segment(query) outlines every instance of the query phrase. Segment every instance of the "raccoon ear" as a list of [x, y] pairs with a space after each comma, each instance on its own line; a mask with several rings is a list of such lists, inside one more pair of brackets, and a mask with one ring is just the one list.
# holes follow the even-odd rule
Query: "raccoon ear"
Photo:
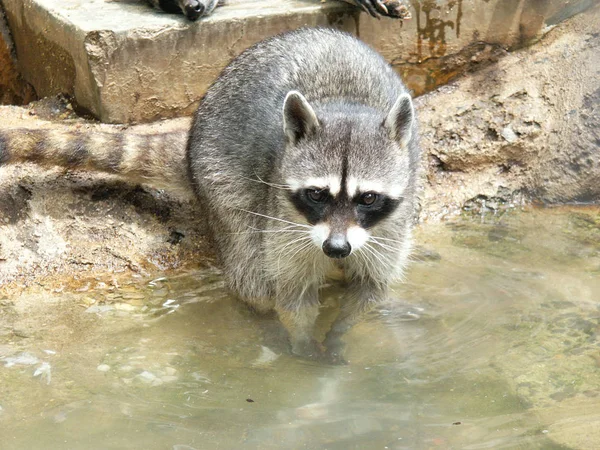
[[388, 131], [390, 138], [398, 142], [403, 147], [407, 145], [411, 138], [414, 118], [414, 111], [412, 102], [409, 94], [404, 93], [400, 95], [391, 109], [383, 125]]
[[297, 91], [290, 91], [287, 95], [284, 101], [283, 112], [283, 123], [284, 131], [290, 143], [295, 144], [303, 138], [312, 135], [319, 129], [320, 125], [319, 121], [313, 109], [303, 95]]

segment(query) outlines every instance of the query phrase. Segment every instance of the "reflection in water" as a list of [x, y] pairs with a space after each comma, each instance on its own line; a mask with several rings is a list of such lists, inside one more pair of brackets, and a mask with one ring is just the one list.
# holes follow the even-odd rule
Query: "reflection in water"
[[[229, 296], [217, 271], [210, 270], [167, 276], [116, 288], [65, 294], [28, 295], [0, 303], [0, 427], [1, 449], [172, 449], [177, 450], [231, 448], [425, 449], [430, 448], [592, 448], [600, 426], [600, 211], [592, 209], [546, 209], [422, 227], [416, 240], [422, 245], [405, 284], [395, 287], [394, 298], [347, 335], [349, 366], [327, 366], [290, 357], [275, 318], [255, 316]], [[332, 319], [341, 291], [327, 287], [323, 322]]]

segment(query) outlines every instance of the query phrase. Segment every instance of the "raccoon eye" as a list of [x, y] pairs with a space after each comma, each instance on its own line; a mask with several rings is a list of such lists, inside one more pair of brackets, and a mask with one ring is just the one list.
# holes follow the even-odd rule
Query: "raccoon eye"
[[322, 203], [326, 201], [329, 196], [329, 193], [327, 189], [308, 189], [305, 191], [308, 198], [312, 201], [316, 203]]
[[378, 195], [374, 193], [369, 192], [362, 194], [359, 198], [358, 203], [362, 205], [369, 206], [373, 204], [377, 201], [378, 197]]

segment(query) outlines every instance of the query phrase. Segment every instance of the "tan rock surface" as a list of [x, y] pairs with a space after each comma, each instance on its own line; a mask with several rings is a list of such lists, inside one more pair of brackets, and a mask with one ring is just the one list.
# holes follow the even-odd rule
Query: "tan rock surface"
[[515, 194], [545, 202], [599, 201], [600, 196], [600, 37], [597, 32], [600, 27], [600, 10], [599, 6], [556, 28], [539, 44], [525, 50], [512, 53], [491, 66], [418, 99], [419, 106], [423, 148], [427, 150], [426, 170], [428, 187], [423, 198], [424, 217], [438, 217], [461, 206], [468, 200], [478, 196], [496, 201], [510, 201]]

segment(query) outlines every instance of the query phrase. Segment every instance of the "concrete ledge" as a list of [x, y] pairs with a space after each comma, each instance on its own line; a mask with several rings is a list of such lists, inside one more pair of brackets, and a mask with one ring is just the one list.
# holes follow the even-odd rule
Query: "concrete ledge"
[[331, 26], [354, 33], [378, 50], [398, 69], [415, 93], [420, 94], [448, 81], [473, 66], [496, 58], [506, 50], [520, 46], [543, 33], [549, 18], [564, 18], [592, 4], [592, 0], [581, 0], [565, 5], [557, 0], [449, 0], [445, 1], [413, 0], [412, 20], [404, 22], [392, 19], [374, 19], [347, 4], [335, 1], [305, 0], [234, 0], [230, 6], [218, 8], [211, 17], [192, 24], [182, 17], [154, 11], [142, 2], [108, 2], [102, 0], [3, 0], [14, 37], [20, 68], [26, 80], [32, 84], [40, 97], [63, 93], [73, 95], [77, 103], [104, 122], [115, 123], [144, 122], [192, 113], [207, 87], [230, 59], [255, 42], [271, 35], [304, 26]]
[[143, 3], [107, 3], [102, 0], [80, 1], [72, 0], [5, 0], [5, 7], [15, 39], [20, 67], [24, 75], [41, 97], [61, 93], [73, 94], [77, 103], [105, 122], [115, 123], [152, 121], [156, 119], [191, 114], [208, 86], [230, 59], [252, 44], [267, 36], [303, 26], [337, 26], [351, 31], [355, 27], [352, 16], [341, 14], [347, 7], [333, 3], [324, 7], [317, 3], [300, 5], [289, 0], [245, 2], [218, 9], [213, 16], [192, 24], [183, 17], [156, 12]]

